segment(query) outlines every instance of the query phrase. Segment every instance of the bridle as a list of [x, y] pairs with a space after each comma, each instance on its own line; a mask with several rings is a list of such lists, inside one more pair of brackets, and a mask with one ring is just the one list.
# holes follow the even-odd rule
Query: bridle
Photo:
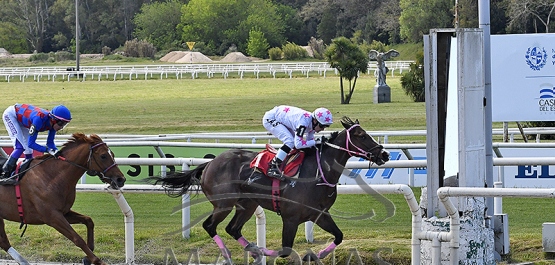
[[383, 147], [379, 144], [371, 148], [367, 151], [366, 151], [352, 143], [352, 141], [350, 135], [350, 130], [351, 130], [356, 127], [360, 127], [360, 125], [359, 124], [355, 124], [350, 127], [350, 128], [346, 129], [346, 142], [345, 146], [347, 147], [351, 145], [359, 151], [353, 151], [343, 147], [327, 142], [325, 144], [335, 149], [341, 150], [346, 152], [351, 156], [360, 156], [371, 159], [370, 158], [374, 156], [371, 152], [371, 151], [377, 148], [381, 148]]
[[100, 167], [99, 163], [93, 155], [94, 150], [95, 148], [106, 144], [105, 142], [101, 142], [96, 144], [89, 147], [89, 155], [87, 161], [87, 166], [85, 167], [76, 163], [72, 161], [67, 160], [65, 157], [59, 156], [58, 155], [58, 159], [62, 160], [82, 169], [86, 170], [87, 174], [93, 176], [98, 176], [102, 181], [107, 182], [105, 181], [111, 182], [113, 181], [109, 178], [105, 176], [105, 173], [115, 166], [118, 166], [115, 162], [111, 165], [109, 166], [101, 172], [94, 170], [91, 169], [91, 165], [93, 160], [97, 167], [101, 168]]
[[[345, 130], [347, 135], [346, 136], [346, 142], [345, 146], [347, 147], [351, 145], [359, 151], [353, 151], [343, 147], [327, 142], [325, 144], [335, 149], [347, 152], [351, 156], [361, 156], [367, 158], [371, 161], [371, 159], [374, 155], [370, 152], [377, 148], [383, 148], [379, 144], [373, 147], [366, 151], [352, 143], [350, 132], [353, 128], [361, 126], [358, 124], [354, 124], [349, 128]], [[317, 160], [318, 170], [322, 179], [324, 183], [320, 183], [316, 185], [325, 185], [330, 187], [334, 187], [338, 184], [332, 184], [328, 182], [324, 175], [321, 165], [320, 160], [320, 155], [317, 151]]]

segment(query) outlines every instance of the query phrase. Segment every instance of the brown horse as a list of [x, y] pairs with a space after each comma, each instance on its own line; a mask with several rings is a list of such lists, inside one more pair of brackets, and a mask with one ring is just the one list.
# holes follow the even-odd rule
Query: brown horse
[[[116, 163], [112, 152], [99, 136], [93, 134], [89, 136], [77, 132], [63, 146], [57, 154], [57, 158], [48, 154], [31, 160], [29, 168], [20, 174], [20, 180], [16, 186], [0, 186], [0, 238], [0, 247], [7, 252], [20, 264], [29, 264], [11, 245], [5, 232], [4, 219], [34, 225], [45, 224], [52, 227], [69, 239], [87, 254], [83, 260], [85, 264], [106, 264], [93, 254], [94, 246], [94, 223], [90, 217], [74, 212], [71, 208], [74, 203], [76, 195], [76, 186], [82, 175], [86, 172], [90, 175], [97, 176], [105, 183], [110, 184], [111, 188], [117, 189], [123, 186], [126, 179]], [[87, 228], [87, 243], [76, 232], [70, 224], [84, 224]], [[16, 202], [16, 196], [21, 198], [21, 207]], [[20, 192], [16, 192], [18, 184]], [[18, 213], [20, 208], [24, 214]]]
[[[291, 254], [298, 226], [310, 220], [334, 236], [334, 242], [317, 254], [309, 253], [303, 258], [312, 260], [324, 258], [342, 242], [343, 234], [328, 211], [335, 202], [337, 195], [336, 185], [347, 161], [351, 156], [362, 157], [380, 165], [389, 160], [389, 153], [379, 144], [357, 123], [345, 117], [340, 121], [346, 129], [339, 132], [334, 132], [328, 142], [321, 145], [320, 149], [307, 150], [298, 178], [286, 184], [282, 182], [279, 200], [279, 209], [276, 205], [276, 196], [272, 196], [272, 180], [249, 166], [258, 153], [252, 151], [235, 149], [224, 152], [209, 162], [201, 165], [192, 170], [170, 174], [166, 177], [153, 176], [148, 179], [154, 184], [161, 183], [170, 197], [182, 195], [199, 180], [204, 193], [213, 205], [213, 212], [203, 223], [203, 227], [218, 245], [226, 264], [232, 264], [231, 254], [216, 231], [218, 224], [224, 220], [235, 207], [235, 214], [225, 230], [248, 251], [250, 251], [256, 263], [260, 262], [262, 255], [274, 257], [285, 257]], [[279, 212], [283, 221], [282, 240], [282, 249], [278, 251], [261, 248], [247, 241], [241, 234], [242, 227], [251, 217], [259, 205], [266, 209]]]

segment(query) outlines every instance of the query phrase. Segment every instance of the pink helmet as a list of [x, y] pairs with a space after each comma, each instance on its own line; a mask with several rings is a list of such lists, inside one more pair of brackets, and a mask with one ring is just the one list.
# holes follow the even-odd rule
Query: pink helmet
[[331, 126], [329, 125], [333, 124], [333, 120], [331, 112], [326, 108], [320, 107], [322, 108], [318, 108], [313, 112], [312, 116], [321, 124], [327, 126]]

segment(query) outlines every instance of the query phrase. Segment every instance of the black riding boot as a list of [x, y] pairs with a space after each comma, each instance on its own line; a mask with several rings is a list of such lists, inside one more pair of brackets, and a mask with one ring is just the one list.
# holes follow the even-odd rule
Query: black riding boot
[[280, 169], [281, 163], [282, 161], [279, 160], [275, 158], [270, 161], [268, 170], [267, 175], [268, 176], [274, 178], [276, 178], [280, 180], [284, 180], [285, 179]]
[[16, 180], [13, 178], [11, 178], [11, 175], [14, 170], [16, 166], [17, 160], [10, 157], [5, 163], [2, 168], [3, 173], [0, 176], [0, 185], [12, 185], [16, 183]]

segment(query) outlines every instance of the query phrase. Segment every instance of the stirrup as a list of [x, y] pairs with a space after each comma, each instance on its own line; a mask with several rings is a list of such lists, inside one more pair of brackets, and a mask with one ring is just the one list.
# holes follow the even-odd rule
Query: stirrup
[[1, 177], [0, 175], [0, 185], [15, 185], [17, 182], [17, 180], [13, 177], [4, 178], [3, 174]]
[[275, 178], [281, 181], [284, 181], [285, 179], [285, 177], [280, 170], [276, 171], [271, 169], [269, 169], [267, 173], [267, 176], [271, 178]]

